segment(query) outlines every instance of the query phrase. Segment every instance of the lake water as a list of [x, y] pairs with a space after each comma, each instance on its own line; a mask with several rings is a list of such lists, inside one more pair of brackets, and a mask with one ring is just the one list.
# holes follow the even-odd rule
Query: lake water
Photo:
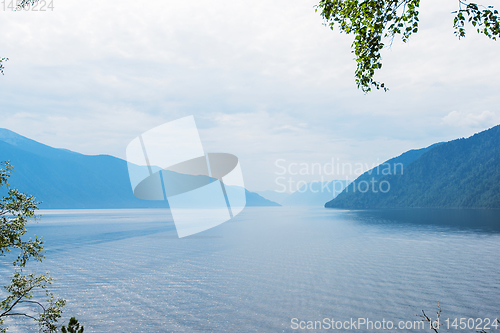
[[[374, 321], [417, 321], [422, 309], [434, 318], [438, 300], [442, 307], [441, 322], [448, 318], [500, 318], [500, 211], [441, 210], [345, 211], [316, 208], [247, 208], [233, 220], [194, 236], [178, 239], [168, 210], [60, 210], [42, 211], [43, 216], [40, 222], [30, 225], [29, 231], [43, 237], [46, 243], [46, 260], [37, 270], [48, 271], [58, 280], [53, 286], [52, 291], [68, 300], [64, 317], [75, 316], [85, 325], [85, 332], [293, 332], [291, 320], [316, 321], [326, 318], [343, 321], [364, 318]], [[17, 319], [11, 327], [12, 332], [30, 332], [24, 321]], [[0, 264], [0, 283], [8, 278], [10, 268], [4, 259]], [[425, 330], [419, 329], [405, 331], [429, 331], [427, 325]]]

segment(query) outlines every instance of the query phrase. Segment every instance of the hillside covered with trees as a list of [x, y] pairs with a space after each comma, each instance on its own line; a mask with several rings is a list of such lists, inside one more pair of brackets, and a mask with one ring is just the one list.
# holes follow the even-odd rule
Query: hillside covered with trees
[[363, 174], [349, 186], [335, 199], [325, 204], [326, 208], [359, 209], [398, 208], [414, 208], [418, 207], [435, 208], [500, 208], [500, 124], [490, 129], [474, 135], [468, 138], [463, 138], [440, 144], [421, 150], [407, 152], [399, 157], [385, 162], [391, 164], [404, 161], [402, 170], [398, 169], [390, 174], [381, 174], [375, 168]]

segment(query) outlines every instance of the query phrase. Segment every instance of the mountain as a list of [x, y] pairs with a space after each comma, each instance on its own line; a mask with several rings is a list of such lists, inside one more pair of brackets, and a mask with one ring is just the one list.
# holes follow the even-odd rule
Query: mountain
[[335, 180], [328, 182], [312, 182], [304, 185], [284, 199], [281, 203], [284, 206], [310, 206], [323, 207], [325, 203], [331, 200], [344, 190], [348, 182], [345, 180]]
[[[422, 149], [407, 152], [363, 174], [350, 185], [336, 198], [326, 203], [325, 207], [331, 208], [354, 209], [399, 208], [425, 207], [432, 208], [500, 208], [500, 125], [469, 137], [438, 144]], [[401, 162], [402, 168], [397, 164]]]
[[265, 190], [263, 191], [256, 191], [259, 195], [267, 199], [275, 202], [279, 204], [281, 204], [290, 194], [286, 192], [279, 192], [271, 190]]
[[247, 206], [281, 206], [280, 204], [263, 197], [257, 193], [253, 192], [251, 192], [245, 189], [247, 204]]
[[[11, 187], [16, 188], [25, 193], [32, 194], [37, 200], [42, 202], [39, 208], [66, 208], [70, 209], [83, 208], [168, 208], [168, 203], [164, 201], [149, 201], [137, 199], [132, 192], [128, 174], [127, 161], [108, 155], [85, 155], [64, 149], [59, 149], [48, 146], [22, 136], [7, 129], [0, 129], [0, 161], [9, 160], [14, 167], [14, 171], [9, 180]], [[257, 194], [247, 191], [247, 206], [278, 206], [278, 204], [263, 198]]]

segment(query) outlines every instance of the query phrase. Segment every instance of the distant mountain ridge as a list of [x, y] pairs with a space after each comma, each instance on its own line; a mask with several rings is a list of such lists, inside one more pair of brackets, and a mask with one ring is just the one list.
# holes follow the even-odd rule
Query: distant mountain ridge
[[[384, 163], [403, 163], [403, 173], [381, 174], [374, 169], [361, 175], [338, 196], [324, 205], [328, 208], [357, 209], [397, 208], [489, 208], [500, 209], [500, 124], [488, 130], [476, 134], [466, 139], [459, 139], [444, 143], [436, 144], [424, 149], [409, 151]], [[363, 183], [363, 191], [366, 183], [370, 183], [370, 190], [361, 192], [359, 185]], [[380, 185], [384, 185], [384, 191], [380, 191]], [[390, 184], [390, 189], [386, 192], [387, 184]]]
[[263, 191], [256, 191], [259, 195], [267, 199], [275, 202], [279, 204], [282, 204], [283, 200], [284, 200], [291, 194], [286, 192], [281, 192], [270, 190], [265, 190]]
[[[9, 160], [14, 167], [14, 171], [9, 180], [11, 187], [17, 188], [21, 191], [34, 196], [37, 200], [42, 202], [39, 208], [65, 208], [69, 209], [86, 208], [168, 208], [168, 203], [164, 201], [149, 201], [137, 199], [133, 194], [129, 180], [127, 162], [121, 159], [107, 155], [85, 155], [65, 149], [54, 148], [27, 138], [9, 130], [0, 128], [0, 161]], [[246, 191], [247, 197], [247, 206], [279, 206], [279, 205], [254, 193]]]
[[320, 207], [324, 206], [324, 203], [334, 198], [343, 191], [349, 182], [346, 180], [334, 180], [329, 182], [320, 182], [320, 181], [308, 183], [302, 186], [296, 191], [292, 193], [280, 203], [284, 206], [301, 206]]

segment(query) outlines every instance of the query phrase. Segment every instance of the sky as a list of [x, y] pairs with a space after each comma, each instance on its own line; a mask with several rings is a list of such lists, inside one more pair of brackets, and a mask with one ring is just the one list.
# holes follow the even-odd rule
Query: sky
[[375, 78], [388, 84], [389, 92], [376, 91], [366, 94], [356, 88], [354, 80], [355, 63], [350, 47], [353, 37], [325, 27], [319, 14], [313, 9], [318, 0], [190, 1], [97, 1], [53, 0], [53, 10], [13, 12], [7, 8], [0, 8], [0, 57], [10, 58], [5, 64], [5, 75], [0, 76], [0, 126], [46, 144], [88, 154], [108, 154], [123, 158], [129, 142], [143, 132], [169, 121], [191, 115], [195, 117], [205, 151], [233, 153], [240, 159], [246, 187], [251, 190], [281, 190], [286, 180], [289, 193], [298, 181], [354, 179], [359, 172], [312, 172], [311, 165], [338, 163], [364, 166], [364, 170], [409, 150], [472, 135], [500, 123], [500, 66], [498, 60], [500, 44], [476, 33], [470, 28], [466, 38], [460, 40], [452, 33], [453, 12], [458, 2], [422, 0], [420, 12], [420, 30], [406, 44], [395, 38], [392, 47], [382, 50], [383, 68]]

